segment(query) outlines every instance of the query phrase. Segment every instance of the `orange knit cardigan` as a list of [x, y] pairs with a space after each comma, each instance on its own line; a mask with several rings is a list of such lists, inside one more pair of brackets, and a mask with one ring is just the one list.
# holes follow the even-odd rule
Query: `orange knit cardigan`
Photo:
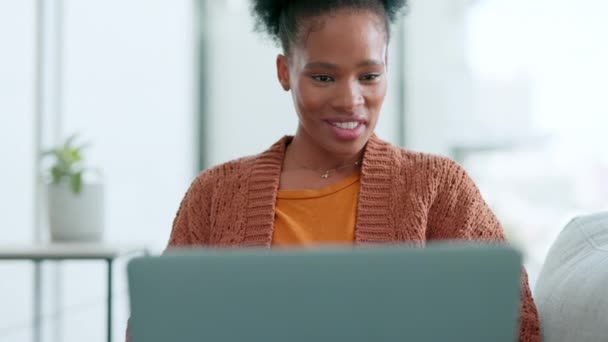
[[[497, 242], [506, 240], [501, 226], [482, 198], [476, 186], [461, 167], [447, 158], [418, 153], [396, 147], [373, 136], [366, 145], [361, 169], [360, 188], [355, 230], [355, 244], [405, 243], [423, 246], [427, 240], [471, 240]], [[203, 246], [251, 246], [270, 247], [273, 233], [274, 211], [282, 165], [287, 144], [291, 141], [292, 137], [284, 137], [266, 151], [256, 156], [243, 158], [214, 167], [203, 172], [194, 180], [179, 208], [170, 238], [169, 247], [198, 245]], [[520, 341], [540, 341], [539, 322], [536, 308], [528, 285], [526, 272], [522, 271], [521, 287]]]

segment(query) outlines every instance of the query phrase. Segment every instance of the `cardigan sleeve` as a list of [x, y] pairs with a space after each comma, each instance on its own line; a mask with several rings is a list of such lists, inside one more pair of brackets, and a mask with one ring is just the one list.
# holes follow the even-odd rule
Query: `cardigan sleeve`
[[210, 209], [212, 193], [212, 184], [209, 173], [205, 172], [197, 177], [192, 183], [181, 202], [178, 210], [173, 222], [172, 230], [169, 239], [168, 248], [188, 246], [205, 245], [209, 244], [210, 230]]
[[[435, 197], [430, 209], [427, 224], [427, 240], [468, 240], [490, 242], [505, 242], [506, 240], [503, 230], [498, 220], [483, 199], [477, 187], [461, 166], [452, 161], [446, 161], [444, 167], [437, 173], [439, 181], [436, 188]], [[531, 294], [526, 270], [522, 268], [521, 283], [521, 298], [519, 332], [519, 342], [536, 342], [541, 340], [538, 313]]]

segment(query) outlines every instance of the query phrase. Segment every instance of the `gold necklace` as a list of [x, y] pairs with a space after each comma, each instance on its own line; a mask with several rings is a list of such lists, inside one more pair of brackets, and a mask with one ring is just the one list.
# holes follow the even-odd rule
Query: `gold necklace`
[[294, 160], [295, 163], [301, 168], [321, 173], [321, 174], [320, 178], [325, 179], [329, 178], [335, 172], [348, 167], [357, 167], [361, 164], [361, 160], [358, 160], [353, 163], [352, 161], [331, 169], [315, 169], [304, 166], [300, 164], [296, 161]]
[[[325, 171], [321, 176], [322, 179], [326, 179], [330, 177], [331, 173], [347, 167], [352, 165], [347, 164], [345, 165], [343, 165], [337, 168], [325, 170]], [[360, 163], [357, 159], [352, 166], [357, 167], [358, 167]]]

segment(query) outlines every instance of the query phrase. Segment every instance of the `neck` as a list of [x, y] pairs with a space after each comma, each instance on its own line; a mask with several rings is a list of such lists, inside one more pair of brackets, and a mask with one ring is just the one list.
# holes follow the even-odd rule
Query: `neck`
[[361, 158], [363, 150], [352, 153], [347, 153], [341, 154], [332, 152], [315, 142], [309, 135], [300, 128], [295, 135], [286, 152], [285, 161], [287, 165], [293, 164], [303, 166], [310, 169], [319, 170], [328, 170], [343, 166], [348, 163], [353, 163]]

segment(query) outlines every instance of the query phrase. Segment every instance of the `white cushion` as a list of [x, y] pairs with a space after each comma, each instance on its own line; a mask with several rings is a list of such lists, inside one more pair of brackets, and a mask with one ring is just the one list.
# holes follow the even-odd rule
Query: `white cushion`
[[575, 218], [564, 228], [551, 248], [541, 271], [535, 291], [535, 301], [539, 311], [543, 340], [549, 342], [583, 342], [608, 341], [608, 212], [594, 215]]

